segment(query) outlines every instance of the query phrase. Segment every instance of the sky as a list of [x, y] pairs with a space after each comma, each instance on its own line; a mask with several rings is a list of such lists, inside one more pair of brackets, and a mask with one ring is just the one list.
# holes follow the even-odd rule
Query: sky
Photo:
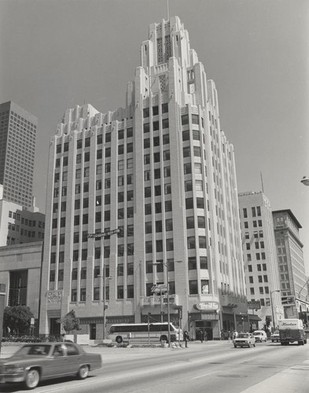
[[309, 275], [309, 188], [300, 183], [301, 178], [309, 174], [309, 0], [79, 0], [0, 0], [0, 103], [11, 100], [38, 117], [38, 126], [34, 180], [34, 192], [39, 209], [45, 212], [47, 161], [50, 138], [55, 134], [56, 126], [67, 108], [89, 103], [102, 113], [125, 106], [126, 83], [134, 78], [135, 69], [140, 63], [140, 45], [148, 36], [148, 25], [178, 15], [189, 33], [191, 48], [195, 49], [200, 60], [204, 65], [208, 79], [214, 80], [218, 91], [221, 127], [229, 140], [234, 145], [239, 192], [262, 190], [262, 178], [265, 195], [269, 198], [273, 210], [291, 209], [302, 226], [300, 237], [304, 245], [305, 267]]

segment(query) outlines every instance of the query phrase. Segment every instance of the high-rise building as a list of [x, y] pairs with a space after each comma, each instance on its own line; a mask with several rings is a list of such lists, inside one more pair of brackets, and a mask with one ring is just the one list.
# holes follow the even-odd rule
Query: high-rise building
[[[169, 287], [171, 320], [182, 325], [194, 338], [198, 329], [203, 329], [209, 338], [219, 338], [221, 329], [229, 330], [236, 328], [246, 310], [245, 287], [234, 152], [220, 125], [218, 98], [214, 82], [207, 79], [203, 65], [190, 45], [188, 33], [177, 16], [150, 26], [149, 39], [141, 44], [141, 65], [136, 69], [135, 80], [128, 84], [125, 107], [103, 114], [88, 104], [67, 110], [51, 142], [48, 177], [42, 295], [40, 328], [42, 334], [59, 334], [58, 319], [71, 309], [75, 310], [84, 332], [88, 332], [91, 338], [102, 338], [102, 301], [108, 301], [107, 323], [146, 321], [149, 312], [153, 320], [167, 319], [167, 310], [153, 290], [159, 283]], [[121, 232], [99, 239], [88, 238], [88, 234], [109, 232], [115, 229]]]
[[282, 301], [285, 313], [285, 317], [296, 318], [300, 317], [306, 321], [306, 314], [309, 310], [307, 279], [305, 274], [305, 270], [303, 254], [303, 245], [300, 239], [299, 231], [302, 227], [290, 209], [272, 211], [277, 252], [280, 278], [280, 285], [282, 296]]
[[244, 257], [247, 294], [248, 302], [253, 304], [252, 310], [261, 320], [256, 328], [263, 328], [265, 324], [271, 327], [277, 326], [279, 319], [283, 318], [283, 310], [281, 300], [280, 285], [274, 231], [270, 202], [263, 192], [244, 192], [239, 194], [239, 202], [242, 232], [242, 240]]
[[35, 151], [35, 147], [37, 124], [37, 118], [11, 101], [0, 104], [0, 182], [3, 186], [3, 198], [8, 201], [14, 202], [25, 207], [31, 207], [33, 194], [33, 178]]

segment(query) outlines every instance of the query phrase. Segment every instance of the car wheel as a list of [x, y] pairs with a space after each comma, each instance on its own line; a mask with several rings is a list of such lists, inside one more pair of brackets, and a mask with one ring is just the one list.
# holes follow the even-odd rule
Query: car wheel
[[80, 367], [78, 373], [78, 378], [80, 379], [84, 379], [88, 377], [89, 373], [89, 367], [86, 365], [84, 365]]
[[121, 336], [117, 336], [116, 338], [116, 342], [119, 344], [121, 344], [123, 340]]
[[27, 373], [25, 379], [25, 385], [27, 389], [33, 389], [37, 387], [40, 381], [40, 374], [38, 370], [36, 369], [30, 369]]

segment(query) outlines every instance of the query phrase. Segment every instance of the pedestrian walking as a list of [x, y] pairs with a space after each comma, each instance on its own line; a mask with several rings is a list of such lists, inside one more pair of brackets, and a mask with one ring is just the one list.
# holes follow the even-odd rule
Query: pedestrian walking
[[201, 329], [200, 331], [200, 335], [199, 333], [201, 343], [203, 343], [205, 338], [205, 335], [204, 330]]
[[188, 344], [187, 344], [190, 338], [189, 339], [189, 335], [187, 331], [184, 331], [183, 338], [184, 336], [185, 348], [188, 348]]

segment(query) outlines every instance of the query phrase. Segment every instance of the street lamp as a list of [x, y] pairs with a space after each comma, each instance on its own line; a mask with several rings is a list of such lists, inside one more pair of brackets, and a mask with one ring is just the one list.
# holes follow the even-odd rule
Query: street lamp
[[272, 294], [276, 292], [281, 292], [281, 290], [277, 289], [276, 290], [270, 291], [270, 301], [272, 314], [273, 330], [276, 330], [274, 329], [275, 327], [274, 312], [272, 297]]
[[99, 276], [102, 276], [103, 288], [102, 298], [103, 304], [103, 340], [105, 340], [106, 336], [106, 268], [104, 264], [104, 238], [116, 234], [120, 233], [120, 228], [115, 228], [117, 229], [109, 230], [99, 233], [90, 233], [88, 234], [88, 238], [92, 238], [96, 240], [101, 239], [101, 259], [102, 273], [103, 274]]
[[309, 186], [309, 177], [305, 176], [301, 179], [301, 183], [306, 186]]

